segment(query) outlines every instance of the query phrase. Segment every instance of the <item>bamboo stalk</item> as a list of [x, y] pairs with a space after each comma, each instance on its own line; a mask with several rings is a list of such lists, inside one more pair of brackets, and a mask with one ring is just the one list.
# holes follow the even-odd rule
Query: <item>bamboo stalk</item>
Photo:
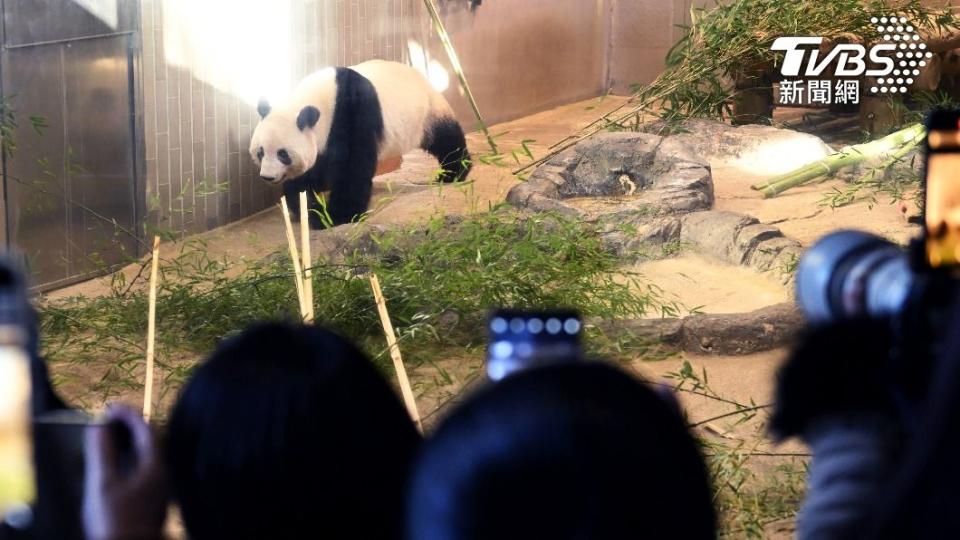
[[390, 353], [397, 375], [402, 395], [408, 412], [419, 430], [423, 431], [420, 415], [417, 408], [416, 401], [405, 370], [395, 332], [387, 310], [385, 299], [381, 290], [379, 281], [376, 275], [372, 274], [370, 278], [371, 285], [387, 341]]
[[[925, 134], [925, 129], [923, 125], [918, 123], [880, 139], [867, 143], [848, 146], [820, 160], [810, 163], [795, 170], [752, 185], [752, 189], [761, 191], [765, 199], [778, 195], [788, 189], [799, 186], [848, 166], [857, 164], [871, 158], [881, 156], [885, 153], [893, 151], [891, 156], [904, 155], [912, 148], [911, 143], [920, 140]], [[909, 146], [905, 151], [903, 146]], [[887, 159], [887, 163], [893, 163]]]
[[926, 136], [925, 131], [902, 146], [896, 151], [889, 155], [891, 156], [879, 166], [870, 172], [869, 177], [859, 181], [869, 181], [874, 179], [877, 175], [882, 173], [902, 159], [920, 144]]
[[144, 388], [143, 416], [145, 421], [149, 422], [152, 414], [155, 344], [156, 316], [158, 269], [160, 237], [155, 235], [152, 253], [152, 262], [149, 287], [147, 343], [146, 354], [146, 372]]
[[432, 0], [423, 0], [426, 8], [432, 20], [455, 73], [460, 83], [466, 97], [477, 119], [491, 149], [494, 154], [499, 154], [499, 149], [484, 120], [477, 103], [475, 97], [470, 88], [455, 49], [436, 8]]
[[300, 192], [301, 238], [301, 248], [303, 279], [303, 293], [305, 308], [304, 317], [304, 321], [311, 325], [314, 321], [314, 304], [312, 276], [312, 262], [310, 240], [309, 217], [309, 210], [307, 201], [308, 197], [307, 191]]
[[[301, 318], [305, 317], [306, 309], [304, 294], [304, 287], [302, 279], [302, 274], [301, 261], [298, 253], [289, 211], [286, 203], [285, 196], [281, 196], [280, 205], [285, 223], [285, 230], [289, 249], [293, 266], [293, 270]], [[307, 219], [307, 216], [301, 216], [301, 219]]]

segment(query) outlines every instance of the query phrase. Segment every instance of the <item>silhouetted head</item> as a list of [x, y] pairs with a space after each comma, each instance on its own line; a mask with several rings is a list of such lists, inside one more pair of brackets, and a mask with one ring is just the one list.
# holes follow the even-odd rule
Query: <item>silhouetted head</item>
[[404, 408], [384, 378], [356, 347], [325, 329], [265, 323], [222, 343], [209, 360], [202, 364], [184, 388], [170, 419], [166, 444], [172, 481], [190, 539], [214, 538], [399, 538], [403, 491], [409, 467], [420, 438]]
[[715, 518], [705, 465], [677, 410], [644, 385], [611, 366], [597, 363], [556, 365], [520, 373], [477, 393], [454, 411], [427, 442], [414, 468], [407, 512], [407, 537], [418, 540], [531, 539], [715, 538]]

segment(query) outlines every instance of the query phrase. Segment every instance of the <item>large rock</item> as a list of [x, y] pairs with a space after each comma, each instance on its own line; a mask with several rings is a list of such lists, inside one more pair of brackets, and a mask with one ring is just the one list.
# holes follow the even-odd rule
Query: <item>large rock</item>
[[681, 217], [680, 242], [697, 246], [700, 252], [727, 263], [748, 266], [761, 271], [775, 270], [781, 272], [786, 278], [792, 278], [793, 271], [803, 251], [802, 245], [797, 241], [787, 237], [776, 227], [762, 224], [755, 218], [737, 213], [722, 211], [706, 211], [688, 214]]
[[709, 209], [714, 201], [713, 184], [709, 165], [697, 157], [690, 149], [674, 140], [646, 133], [619, 132], [599, 134], [564, 151], [537, 168], [528, 181], [515, 187], [508, 193], [507, 200], [516, 206], [536, 211], [550, 211], [585, 219], [637, 223], [645, 223], [659, 216]]

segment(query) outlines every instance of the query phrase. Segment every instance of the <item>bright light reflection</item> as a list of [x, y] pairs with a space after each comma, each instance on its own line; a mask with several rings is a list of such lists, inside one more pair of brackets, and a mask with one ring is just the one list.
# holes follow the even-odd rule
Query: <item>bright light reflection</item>
[[815, 137], [795, 135], [791, 135], [772, 140], [761, 144], [751, 151], [745, 152], [730, 162], [739, 167], [761, 175], [776, 175], [790, 172], [810, 163], [823, 158], [830, 154], [830, 148]]
[[274, 101], [288, 94], [293, 85], [292, 14], [292, 3], [272, 0], [164, 0], [163, 26], [164, 52], [168, 64], [186, 69], [196, 78], [224, 92], [235, 95], [250, 105], [255, 105], [261, 96]]
[[447, 90], [450, 85], [450, 77], [448, 72], [438, 61], [431, 58], [428, 52], [416, 41], [411, 40], [407, 42], [411, 66], [413, 67], [427, 78], [433, 88], [441, 93]]

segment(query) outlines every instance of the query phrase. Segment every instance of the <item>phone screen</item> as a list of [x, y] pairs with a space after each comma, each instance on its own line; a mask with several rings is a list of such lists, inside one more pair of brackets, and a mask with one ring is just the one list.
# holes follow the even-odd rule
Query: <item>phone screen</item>
[[0, 516], [6, 515], [10, 512], [34, 501], [36, 488], [33, 464], [30, 399], [31, 393], [31, 384], [29, 360], [25, 351], [21, 347], [9, 345], [0, 345]]
[[926, 171], [925, 232], [925, 248], [927, 261], [931, 268], [953, 267], [960, 264], [960, 130], [955, 129], [932, 129], [928, 135], [928, 146]]
[[487, 361], [487, 375], [492, 381], [497, 381], [515, 372], [543, 365], [580, 360], [582, 356], [580, 341], [582, 324], [578, 314], [573, 311], [543, 311], [497, 310], [491, 314], [488, 322], [489, 338]]

